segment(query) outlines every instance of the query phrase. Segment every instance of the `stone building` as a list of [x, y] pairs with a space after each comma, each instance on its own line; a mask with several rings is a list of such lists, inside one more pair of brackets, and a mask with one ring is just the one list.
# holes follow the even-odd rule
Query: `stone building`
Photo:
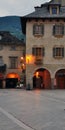
[[31, 89], [34, 88], [51, 89], [65, 89], [65, 1], [63, 0], [52, 0], [49, 2], [45, 3], [40, 6], [35, 7], [35, 11], [30, 14], [27, 15], [21, 18], [22, 22], [23, 33], [26, 33], [26, 84], [27, 86], [30, 85]]
[[22, 60], [23, 55], [24, 57], [25, 46], [24, 42], [15, 37], [8, 32], [6, 31], [0, 31], [0, 88], [6, 87], [9, 88], [15, 88], [16, 84], [18, 81], [19, 80], [20, 80], [22, 72], [22, 66], [23, 68], [22, 64], [23, 65], [21, 60]]

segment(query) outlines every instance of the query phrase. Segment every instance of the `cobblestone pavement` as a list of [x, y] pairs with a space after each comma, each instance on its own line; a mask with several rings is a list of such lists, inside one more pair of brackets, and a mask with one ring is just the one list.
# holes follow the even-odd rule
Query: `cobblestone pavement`
[[0, 130], [65, 130], [65, 90], [42, 90], [28, 91], [20, 89], [0, 89]]

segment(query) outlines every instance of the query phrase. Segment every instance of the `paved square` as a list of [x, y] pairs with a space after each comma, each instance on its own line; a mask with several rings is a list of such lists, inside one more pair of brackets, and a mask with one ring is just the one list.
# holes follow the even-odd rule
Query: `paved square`
[[0, 130], [65, 130], [65, 90], [42, 90], [28, 91], [20, 89], [5, 89], [1, 90], [0, 88]]

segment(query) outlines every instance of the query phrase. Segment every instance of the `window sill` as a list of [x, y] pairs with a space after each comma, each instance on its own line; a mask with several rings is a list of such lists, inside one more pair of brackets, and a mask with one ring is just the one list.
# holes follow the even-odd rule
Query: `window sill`
[[11, 67], [8, 69], [18, 69], [16, 68], [11, 68]]
[[63, 59], [65, 57], [61, 56], [56, 56], [53, 58], [58, 59]]
[[54, 37], [61, 38], [65, 35], [59, 34], [61, 35], [54, 35]]
[[42, 34], [34, 34], [34, 37], [42, 37], [44, 35]]

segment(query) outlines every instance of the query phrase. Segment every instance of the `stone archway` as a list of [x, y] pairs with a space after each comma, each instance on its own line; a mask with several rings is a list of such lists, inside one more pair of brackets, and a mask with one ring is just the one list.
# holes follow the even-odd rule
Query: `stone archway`
[[65, 69], [61, 69], [57, 71], [55, 75], [56, 82], [56, 86], [54, 87], [57, 89], [65, 89]]
[[51, 76], [49, 71], [48, 70], [43, 68], [41, 68], [37, 69], [34, 73], [33, 80], [33, 86], [34, 90], [35, 88], [46, 89], [51, 89]]
[[20, 77], [17, 73], [11, 72], [13, 73], [8, 73], [6, 77], [6, 88], [15, 88], [18, 81], [19, 79], [20, 81]]

